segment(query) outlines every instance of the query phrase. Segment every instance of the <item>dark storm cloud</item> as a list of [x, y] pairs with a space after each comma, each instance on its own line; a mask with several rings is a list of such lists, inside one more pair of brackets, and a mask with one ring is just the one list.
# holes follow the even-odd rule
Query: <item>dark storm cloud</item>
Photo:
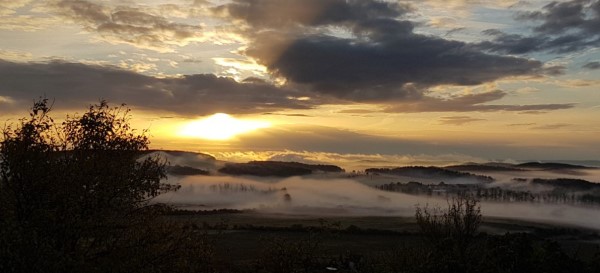
[[[324, 35], [311, 35], [288, 39], [277, 32], [263, 33], [249, 48], [246, 52], [268, 68], [271, 73], [285, 78], [293, 83], [308, 86], [311, 90], [354, 101], [363, 101], [380, 102], [390, 100], [412, 100], [422, 98], [424, 88], [439, 85], [476, 85], [512, 76], [534, 75], [544, 71], [540, 62], [521, 58], [500, 56], [483, 53], [472, 49], [465, 43], [416, 34], [413, 34], [402, 22], [382, 21], [368, 25], [360, 25], [361, 31], [373, 27], [369, 34], [371, 40], [361, 41]], [[397, 32], [387, 31], [389, 27]]]
[[352, 24], [355, 22], [367, 20], [375, 18], [383, 18], [396, 17], [406, 13], [412, 10], [409, 5], [402, 4], [369, 0], [257, 0], [235, 0], [231, 3], [220, 6], [213, 9], [214, 12], [237, 20], [242, 20], [254, 28], [264, 28], [268, 29], [295, 26], [315, 26], [335, 24]]
[[596, 61], [592, 62], [590, 62], [583, 65], [582, 68], [587, 68], [585, 69], [593, 70], [600, 69], [600, 62]]
[[116, 8], [111, 8], [98, 4], [83, 0], [64, 0], [53, 3], [53, 7], [57, 13], [79, 24], [88, 31], [97, 32], [109, 41], [116, 42], [127, 43], [136, 46], [161, 51], [170, 51], [170, 46], [177, 45], [184, 45], [202, 36], [200, 27], [198, 26], [171, 22], [164, 17], [156, 14], [153, 14], [139, 8], [120, 6]]
[[79, 108], [104, 98], [116, 103], [123, 103], [150, 110], [167, 111], [189, 116], [210, 114], [216, 112], [239, 113], [257, 113], [287, 109], [306, 109], [312, 107], [316, 100], [297, 100], [292, 97], [303, 97], [308, 95], [262, 82], [249, 82], [239, 83], [230, 78], [219, 77], [209, 74], [188, 75], [175, 78], [159, 78], [140, 74], [112, 67], [55, 61], [47, 63], [16, 63], [0, 60], [0, 96], [10, 98], [15, 105], [29, 106], [32, 100], [42, 95], [56, 99], [58, 107]]
[[[538, 61], [521, 58], [488, 54], [467, 43], [414, 33], [415, 22], [405, 20], [403, 15], [412, 11], [410, 6], [378, 1], [345, 1], [339, 0], [317, 1], [285, 0], [285, 4], [274, 0], [237, 0], [232, 3], [216, 8], [216, 12], [245, 23], [246, 28], [242, 31], [251, 41], [244, 53], [266, 67], [273, 76], [285, 78], [289, 85], [354, 102], [381, 102], [410, 101], [428, 99], [423, 93], [430, 87], [441, 85], [477, 85], [508, 77], [534, 75], [548, 72]], [[350, 32], [350, 36], [337, 35], [323, 29], [323, 25], [332, 25]]]
[[571, 52], [600, 45], [600, 0], [573, 0], [565, 2], [552, 2], [544, 7], [542, 11], [526, 12], [521, 12], [517, 13], [516, 20], [539, 22], [537, 26], [533, 28], [533, 34], [528, 36], [519, 34], [507, 34], [496, 30], [486, 31], [486, 34], [494, 36], [493, 41], [485, 41], [477, 45], [481, 48], [491, 51], [514, 54], [521, 54], [538, 51], [547, 51], [559, 53]]

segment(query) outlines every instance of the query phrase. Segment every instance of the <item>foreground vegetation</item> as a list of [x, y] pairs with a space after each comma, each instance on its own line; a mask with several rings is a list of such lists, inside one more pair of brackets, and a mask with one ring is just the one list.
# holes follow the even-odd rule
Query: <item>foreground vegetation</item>
[[128, 110], [122, 107], [111, 108], [104, 102], [90, 107], [84, 115], [68, 117], [64, 123], [57, 125], [49, 115], [51, 109], [46, 99], [34, 104], [29, 117], [22, 119], [18, 124], [4, 128], [0, 145], [0, 272], [196, 272], [210, 255], [211, 249], [204, 235], [163, 218], [170, 209], [162, 205], [151, 203], [152, 198], [162, 193], [178, 189], [162, 182], [166, 175], [166, 161], [156, 157], [140, 157], [140, 153], [148, 148], [149, 140], [143, 133], [137, 134], [128, 124]]
[[[494, 235], [479, 232], [482, 219], [477, 200], [465, 195], [449, 201], [447, 208], [417, 207], [413, 231], [383, 230], [323, 221], [311, 226], [296, 225], [284, 226], [206, 222], [213, 216], [209, 213], [188, 214], [151, 201], [162, 193], [178, 190], [177, 186], [164, 183], [168, 164], [162, 158], [147, 156], [149, 140], [143, 132], [138, 134], [128, 126], [128, 110], [122, 107], [111, 108], [105, 102], [92, 106], [83, 115], [68, 117], [64, 123], [56, 124], [49, 115], [51, 109], [45, 99], [34, 104], [30, 116], [3, 130], [0, 145], [0, 272], [314, 272], [332, 271], [345, 272], [600, 272], [600, 252], [586, 250], [585, 255], [565, 250], [564, 246], [536, 233]], [[194, 172], [189, 169], [175, 169], [182, 172]]]

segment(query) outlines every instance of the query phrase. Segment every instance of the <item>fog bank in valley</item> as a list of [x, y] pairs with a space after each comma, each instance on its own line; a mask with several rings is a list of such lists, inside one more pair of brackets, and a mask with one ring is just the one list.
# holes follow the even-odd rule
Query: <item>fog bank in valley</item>
[[[442, 198], [410, 195], [401, 193], [381, 191], [352, 179], [337, 178], [321, 175], [280, 179], [276, 178], [237, 177], [225, 176], [194, 176], [170, 177], [169, 182], [181, 184], [181, 190], [157, 197], [156, 202], [165, 202], [184, 209], [197, 209], [206, 210], [227, 208], [232, 209], [248, 209], [265, 212], [319, 216], [413, 216], [417, 205], [439, 206], [443, 208], [448, 202]], [[600, 229], [600, 210], [596, 207], [587, 207], [558, 204], [501, 203], [482, 202], [481, 206], [484, 217], [497, 217]]]

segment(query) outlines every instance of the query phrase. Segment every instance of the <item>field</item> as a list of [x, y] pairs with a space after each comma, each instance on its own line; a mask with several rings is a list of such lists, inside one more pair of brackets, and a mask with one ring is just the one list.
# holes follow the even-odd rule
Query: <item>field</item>
[[[414, 218], [404, 217], [337, 217], [333, 216], [321, 217], [251, 212], [242, 212], [238, 213], [215, 213], [205, 214], [191, 213], [184, 215], [171, 216], [180, 221], [190, 223], [202, 229], [207, 229], [216, 241], [217, 253], [221, 258], [240, 263], [246, 263], [263, 257], [270, 246], [275, 246], [278, 242], [283, 244], [303, 242], [308, 244], [315, 243], [323, 255], [334, 258], [342, 255], [371, 256], [388, 255], [400, 247], [418, 246], [423, 243], [423, 238], [418, 234], [419, 228]], [[597, 231], [570, 226], [560, 226], [538, 223], [494, 218], [486, 218], [478, 231], [485, 234], [496, 235], [526, 233], [540, 241], [557, 241], [569, 256], [584, 260], [592, 259], [600, 245], [600, 237]]]

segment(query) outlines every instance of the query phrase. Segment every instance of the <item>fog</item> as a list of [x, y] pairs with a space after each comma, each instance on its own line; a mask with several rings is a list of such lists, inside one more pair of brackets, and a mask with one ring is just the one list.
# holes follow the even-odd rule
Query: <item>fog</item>
[[[401, 216], [410, 217], [414, 215], [416, 205], [425, 206], [425, 205], [446, 207], [447, 203], [446, 199], [382, 191], [375, 189], [355, 180], [323, 176], [296, 177], [283, 179], [272, 178], [264, 179], [253, 177], [207, 176], [170, 177], [169, 182], [182, 185], [181, 190], [159, 196], [156, 201], [165, 202], [184, 209], [251, 209], [259, 212], [319, 216]], [[530, 203], [502, 203], [482, 202], [481, 206], [484, 217], [495, 217], [591, 228], [600, 230], [600, 210], [594, 207], [585, 207], [566, 205]], [[287, 201], [285, 194], [290, 194]]]
[[[437, 184], [442, 181], [447, 184], [472, 184], [478, 182], [470, 178], [455, 179], [431, 178], [427, 179], [383, 174], [379, 175], [368, 175], [361, 172], [325, 173], [289, 178], [220, 175], [217, 170], [227, 162], [201, 154], [172, 152], [158, 152], [159, 156], [165, 158], [172, 165], [187, 166], [211, 171], [211, 176], [169, 176], [168, 183], [181, 185], [181, 189], [157, 197], [155, 201], [171, 204], [179, 208], [199, 210], [226, 209], [253, 210], [258, 212], [316, 216], [399, 216], [410, 217], [414, 216], [416, 206], [447, 206], [447, 199], [414, 195], [379, 190], [371, 186], [390, 183], [416, 181], [428, 184]], [[599, 207], [546, 203], [504, 202], [500, 203], [482, 202], [481, 206], [484, 217], [495, 217], [591, 228], [600, 230], [600, 212]], [[471, 172], [476, 174], [494, 177], [495, 182], [480, 185], [521, 191], [540, 192], [552, 190], [551, 187], [512, 180], [516, 178], [532, 179], [537, 178], [551, 179], [562, 178], [582, 179], [596, 183], [600, 182], [600, 169], [563, 169], [549, 171], [527, 170], [519, 171]], [[274, 158], [271, 154], [270, 160], [276, 159], [283, 160], [287, 158]], [[316, 163], [328, 163], [318, 159]], [[298, 159], [296, 154], [292, 159]]]

